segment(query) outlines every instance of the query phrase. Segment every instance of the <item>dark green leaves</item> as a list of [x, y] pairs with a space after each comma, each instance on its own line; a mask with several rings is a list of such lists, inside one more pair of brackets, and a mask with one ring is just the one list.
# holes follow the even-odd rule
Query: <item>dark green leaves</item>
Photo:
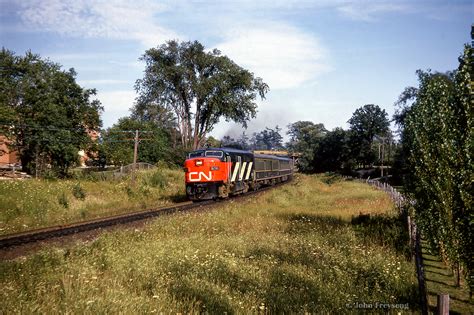
[[29, 172], [50, 165], [61, 174], [65, 174], [68, 168], [78, 160], [78, 151], [82, 149], [87, 150], [91, 143], [91, 138], [87, 132], [97, 130], [101, 124], [99, 114], [102, 109], [99, 101], [91, 99], [97, 91], [84, 89], [76, 83], [74, 68], [64, 72], [59, 65], [48, 60], [44, 60], [28, 51], [25, 56], [16, 56], [13, 52], [3, 49], [0, 53], [0, 125], [2, 133], [6, 134], [12, 142], [12, 148], [19, 151], [23, 168]]
[[146, 67], [144, 77], [136, 82], [136, 89], [139, 94], [137, 102], [142, 107], [158, 104], [173, 112], [177, 120], [182, 143], [185, 148], [196, 148], [203, 144], [206, 134], [211, 131], [220, 118], [237, 122], [245, 126], [248, 120], [256, 115], [256, 101], [257, 94], [263, 98], [268, 90], [268, 86], [259, 78], [254, 78], [252, 73], [240, 67], [227, 57], [221, 55], [217, 49], [206, 53], [203, 45], [196, 41], [179, 43], [175, 41], [171, 41], [158, 47], [147, 50], [141, 59], [146, 62]]
[[472, 99], [472, 47], [466, 46], [464, 54], [460, 59], [458, 71], [444, 74], [418, 71], [419, 85], [412, 106], [407, 109], [402, 124], [404, 128], [403, 143], [409, 153], [408, 164], [410, 171], [409, 189], [416, 200], [416, 214], [417, 222], [422, 229], [426, 238], [441, 251], [451, 264], [462, 263], [472, 284], [474, 237], [474, 218], [472, 198], [473, 186], [473, 163], [472, 159], [474, 135], [474, 117]]

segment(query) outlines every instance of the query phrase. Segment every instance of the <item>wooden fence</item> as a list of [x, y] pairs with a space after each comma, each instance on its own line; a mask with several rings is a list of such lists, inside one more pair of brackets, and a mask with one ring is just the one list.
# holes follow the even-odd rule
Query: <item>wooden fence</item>
[[344, 177], [348, 180], [355, 180], [360, 182], [364, 182], [387, 193], [391, 198], [402, 216], [406, 218], [409, 237], [409, 243], [412, 253], [412, 257], [415, 261], [418, 281], [420, 294], [420, 301], [422, 314], [428, 314], [428, 305], [427, 292], [425, 282], [425, 278], [423, 265], [421, 245], [421, 235], [419, 229], [418, 229], [414, 219], [410, 215], [409, 208], [414, 205], [414, 201], [408, 198], [399, 192], [392, 186], [387, 183], [374, 179], [364, 179], [348, 177]]
[[139, 162], [140, 163], [136, 163], [136, 167], [135, 168], [133, 163], [125, 166], [121, 166], [118, 168], [113, 169], [115, 170], [105, 171], [93, 172], [89, 173], [89, 175], [97, 179], [102, 180], [118, 180], [122, 178], [124, 176], [131, 173], [134, 169], [137, 170], [146, 170], [156, 168], [156, 166], [149, 163]]

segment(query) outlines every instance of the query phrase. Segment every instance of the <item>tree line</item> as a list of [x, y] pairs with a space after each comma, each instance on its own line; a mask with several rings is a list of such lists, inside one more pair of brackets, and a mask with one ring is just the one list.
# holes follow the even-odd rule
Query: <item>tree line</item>
[[[372, 147], [375, 135], [386, 137], [389, 124], [386, 113], [375, 105], [367, 105], [357, 110], [350, 121], [351, 129], [347, 132], [339, 128], [333, 131], [327, 131], [322, 124], [301, 121], [288, 125], [290, 142], [284, 145], [280, 127], [266, 128], [249, 136], [244, 132], [238, 140], [227, 136], [222, 139], [215, 139], [208, 134], [220, 119], [239, 123], [245, 128], [249, 120], [255, 117], [257, 97], [264, 98], [269, 89], [267, 84], [216, 50], [208, 52], [200, 42], [184, 42], [170, 41], [165, 44], [147, 50], [141, 58], [145, 63], [144, 77], [136, 81], [135, 88], [138, 95], [129, 116], [120, 118], [116, 124], [106, 130], [100, 130], [102, 106], [95, 97], [96, 89], [84, 89], [76, 83], [76, 73], [74, 69], [62, 70], [60, 65], [30, 52], [20, 57], [3, 47], [0, 56], [0, 84], [2, 92], [0, 98], [0, 130], [9, 140], [9, 147], [19, 153], [23, 170], [32, 173], [43, 169], [47, 166], [61, 176], [67, 175], [69, 168], [77, 164], [79, 150], [84, 150], [101, 165], [108, 164], [121, 165], [131, 163], [133, 159], [133, 131], [138, 130], [147, 135], [140, 138], [139, 160], [154, 163], [160, 161], [181, 164], [186, 152], [204, 146], [228, 146], [244, 149], [277, 150], [287, 149], [293, 152], [301, 152], [300, 169], [305, 172], [334, 171], [351, 168], [355, 164], [372, 165], [376, 159], [376, 154]], [[329, 161], [328, 156], [339, 156]], [[93, 135], [100, 136], [96, 142]]]
[[473, 169], [474, 127], [473, 80], [474, 76], [473, 61], [473, 48], [467, 44], [459, 60], [459, 67], [454, 71], [443, 73], [417, 70], [419, 87], [409, 87], [404, 90], [397, 102], [398, 110], [394, 118], [402, 131], [400, 168], [404, 176], [404, 183], [407, 191], [415, 202], [414, 206], [417, 225], [421, 228], [423, 235], [439, 252], [445, 261], [458, 271], [458, 285], [460, 278], [460, 274], [464, 273], [472, 294], [474, 283], [474, 250]]

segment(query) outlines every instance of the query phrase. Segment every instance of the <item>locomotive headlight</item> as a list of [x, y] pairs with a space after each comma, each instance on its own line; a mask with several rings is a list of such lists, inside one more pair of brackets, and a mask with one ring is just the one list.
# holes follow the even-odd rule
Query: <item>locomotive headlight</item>
[[211, 171], [216, 171], [220, 169], [219, 166], [213, 166], [209, 169], [211, 169]]
[[202, 166], [203, 165], [203, 161], [201, 160], [196, 160], [195, 163], [196, 166]]

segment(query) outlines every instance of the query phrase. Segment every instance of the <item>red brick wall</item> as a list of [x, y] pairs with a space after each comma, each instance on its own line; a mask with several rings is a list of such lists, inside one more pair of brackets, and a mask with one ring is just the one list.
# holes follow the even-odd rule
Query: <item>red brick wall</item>
[[5, 164], [11, 164], [18, 163], [19, 161], [18, 157], [17, 152], [13, 151], [11, 153], [6, 144], [6, 139], [5, 137], [0, 135], [0, 152], [2, 152], [0, 156], [0, 165]]

